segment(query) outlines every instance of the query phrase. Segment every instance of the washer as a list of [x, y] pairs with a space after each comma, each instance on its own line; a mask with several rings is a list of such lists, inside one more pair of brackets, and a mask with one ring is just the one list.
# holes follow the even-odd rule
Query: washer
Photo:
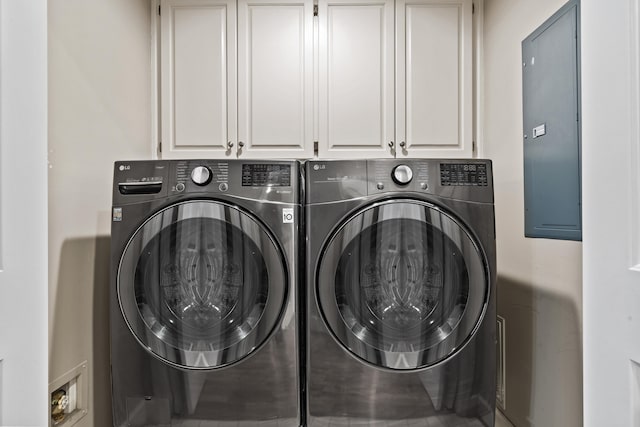
[[410, 425], [435, 427], [474, 426], [494, 426], [496, 385], [495, 234], [491, 161], [485, 160], [416, 160], [309, 161], [305, 165], [305, 211], [307, 239], [307, 333], [306, 382], [307, 422], [309, 426], [398, 426]]
[[112, 220], [112, 258], [110, 304], [113, 426], [165, 426], [188, 425], [213, 426], [299, 426], [301, 422], [299, 363], [299, 333], [296, 284], [298, 259], [299, 163], [284, 161], [185, 160], [181, 161], [128, 161], [115, 163]]

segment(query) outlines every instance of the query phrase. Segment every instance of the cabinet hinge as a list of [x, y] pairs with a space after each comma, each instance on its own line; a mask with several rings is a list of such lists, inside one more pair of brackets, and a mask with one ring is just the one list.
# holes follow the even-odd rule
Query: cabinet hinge
[[158, 15], [161, 15], [161, 5], [158, 5]]
[[313, 10], [313, 17], [318, 16], [318, 5], [314, 5]]
[[472, 14], [475, 14], [475, 3], [472, 3]]
[[319, 148], [318, 147], [318, 141], [314, 141], [314, 157], [317, 157], [318, 155]]
[[476, 153], [477, 151], [476, 142], [474, 139], [472, 142], [472, 153]]
[[162, 143], [163, 142], [159, 141], [158, 146], [158, 152], [161, 153], [162, 153]]

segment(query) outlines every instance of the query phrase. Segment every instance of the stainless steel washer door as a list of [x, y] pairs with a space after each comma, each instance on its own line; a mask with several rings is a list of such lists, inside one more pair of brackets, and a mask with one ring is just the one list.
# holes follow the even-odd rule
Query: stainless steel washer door
[[322, 254], [317, 272], [316, 291], [318, 305], [327, 325], [339, 343], [360, 359], [379, 367], [398, 370], [420, 369], [442, 362], [463, 347], [476, 331], [486, 310], [489, 291], [488, 273], [484, 255], [466, 228], [452, 216], [430, 204], [411, 200], [392, 200], [367, 207], [347, 220], [329, 239]]
[[117, 290], [121, 311], [131, 331], [140, 344], [155, 356], [172, 365], [189, 369], [210, 369], [226, 366], [239, 361], [253, 352], [266, 341], [276, 326], [283, 311], [288, 285], [282, 253], [269, 233], [250, 215], [231, 205], [212, 201], [191, 201], [171, 206], [155, 214], [136, 231], [125, 248], [118, 271]]

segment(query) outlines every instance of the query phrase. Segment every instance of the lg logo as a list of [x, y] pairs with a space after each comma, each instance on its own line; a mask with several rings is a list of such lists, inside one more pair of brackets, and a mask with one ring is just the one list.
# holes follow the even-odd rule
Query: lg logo
[[323, 170], [327, 167], [326, 166], [325, 164], [313, 164], [315, 165], [313, 167], [314, 171]]
[[129, 165], [120, 165], [119, 168], [120, 171], [130, 170], [131, 168], [131, 166]]

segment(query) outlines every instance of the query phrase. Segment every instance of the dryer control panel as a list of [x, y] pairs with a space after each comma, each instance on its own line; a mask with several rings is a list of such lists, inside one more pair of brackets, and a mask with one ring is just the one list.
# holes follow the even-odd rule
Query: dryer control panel
[[369, 194], [374, 194], [383, 191], [414, 191], [423, 192], [429, 188], [430, 184], [430, 173], [431, 165], [426, 161], [419, 160], [405, 161], [369, 160], [367, 165], [369, 180]]
[[440, 165], [440, 182], [442, 186], [488, 186], [487, 164], [465, 163], [444, 163]]
[[493, 194], [491, 176], [491, 161], [478, 159], [375, 159], [373, 160], [349, 160], [311, 161], [307, 162], [307, 187], [306, 195], [308, 203], [318, 203], [345, 200], [368, 196], [410, 193], [481, 202], [493, 202]]

